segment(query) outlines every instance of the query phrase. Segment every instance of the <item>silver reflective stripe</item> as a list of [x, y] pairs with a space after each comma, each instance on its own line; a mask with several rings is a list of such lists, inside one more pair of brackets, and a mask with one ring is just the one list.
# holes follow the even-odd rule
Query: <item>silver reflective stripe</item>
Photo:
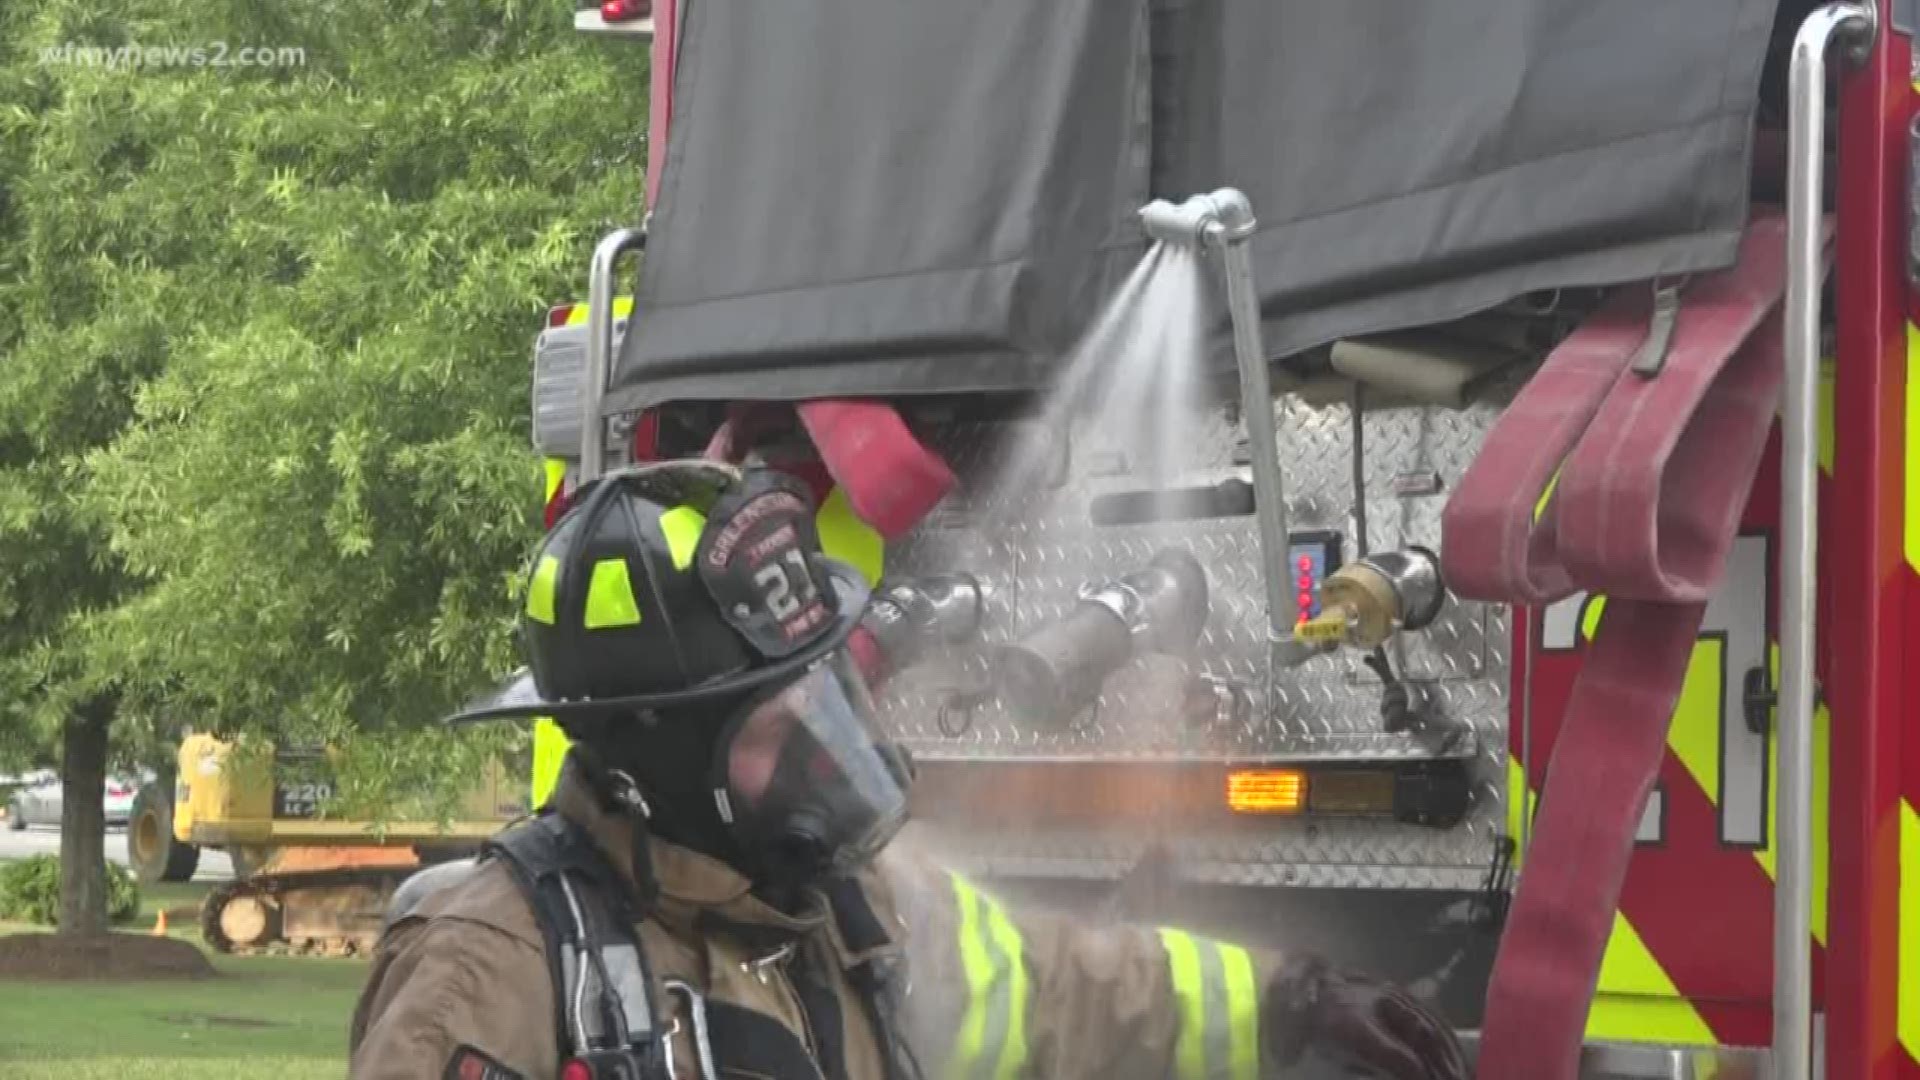
[[1258, 996], [1251, 959], [1244, 949], [1202, 938], [1174, 929], [1159, 931], [1167, 956], [1180, 1019], [1174, 1057], [1175, 1073], [1179, 1080], [1257, 1080], [1259, 1069], [1258, 1046]]
[[958, 948], [968, 988], [967, 1005], [956, 1036], [948, 1073], [949, 1080], [1013, 1080], [1024, 1071], [1028, 1052], [1025, 1025], [1030, 989], [1020, 934], [997, 903], [981, 894], [957, 875], [952, 875], [958, 917]]
[[620, 1001], [629, 1043], [638, 1044], [651, 1037], [652, 1025], [650, 999], [644, 975], [635, 946], [630, 943], [603, 947], [600, 951], [612, 989]]

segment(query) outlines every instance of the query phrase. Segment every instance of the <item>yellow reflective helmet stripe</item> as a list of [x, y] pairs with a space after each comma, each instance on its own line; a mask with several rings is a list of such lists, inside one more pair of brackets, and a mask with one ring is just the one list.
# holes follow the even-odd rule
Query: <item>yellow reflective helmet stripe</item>
[[705, 517], [692, 506], [682, 505], [663, 512], [659, 520], [661, 530], [668, 547], [674, 568], [683, 570], [691, 565], [706, 522]]
[[584, 613], [584, 624], [587, 629], [604, 629], [639, 625], [641, 618], [626, 561], [623, 557], [598, 560], [593, 567]]
[[529, 617], [552, 626], [555, 621], [555, 592], [559, 566], [557, 556], [545, 555], [540, 558], [530, 579], [526, 602], [526, 611]]
[[996, 902], [978, 892], [958, 875], [951, 875], [959, 917], [958, 944], [969, 997], [947, 1073], [948, 1080], [1014, 1080], [1024, 1071], [1028, 1054], [1025, 1026], [1030, 990], [1020, 933]]
[[885, 541], [879, 533], [856, 514], [843, 488], [835, 485], [816, 515], [816, 527], [824, 554], [853, 566], [864, 578], [869, 587], [877, 584], [884, 570]]
[[1193, 936], [1181, 930], [1162, 928], [1159, 933], [1167, 955], [1180, 1018], [1174, 1058], [1175, 1074], [1180, 1080], [1258, 1080], [1260, 1070], [1258, 1044], [1258, 994], [1251, 957], [1243, 948]]

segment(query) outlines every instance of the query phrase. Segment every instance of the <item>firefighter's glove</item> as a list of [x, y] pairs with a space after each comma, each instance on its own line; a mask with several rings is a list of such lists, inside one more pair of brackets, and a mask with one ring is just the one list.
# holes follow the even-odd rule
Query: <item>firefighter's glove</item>
[[1275, 1064], [1291, 1065], [1307, 1048], [1354, 1074], [1390, 1080], [1468, 1080], [1471, 1074], [1459, 1045], [1448, 1025], [1398, 988], [1351, 973], [1334, 970], [1317, 958], [1302, 958], [1286, 966], [1270, 981], [1262, 1010], [1263, 1037]]

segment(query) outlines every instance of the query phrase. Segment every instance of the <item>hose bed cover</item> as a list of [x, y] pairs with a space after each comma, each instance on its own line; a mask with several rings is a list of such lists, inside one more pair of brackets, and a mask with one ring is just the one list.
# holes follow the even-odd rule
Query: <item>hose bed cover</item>
[[1776, 0], [1446, 0], [1002, 0], [903, 4], [895, 0], [695, 0], [687, 11], [667, 160], [637, 292], [641, 317], [617, 356], [609, 412], [686, 399], [766, 399], [1030, 389], [1046, 385], [1059, 358], [1146, 246], [1133, 215], [1145, 201], [1232, 185], [1249, 193], [1262, 226], [1251, 247], [1271, 352], [1278, 357], [1339, 338], [1454, 318], [1536, 289], [1621, 282], [1728, 266], [1746, 220], [1753, 113]]

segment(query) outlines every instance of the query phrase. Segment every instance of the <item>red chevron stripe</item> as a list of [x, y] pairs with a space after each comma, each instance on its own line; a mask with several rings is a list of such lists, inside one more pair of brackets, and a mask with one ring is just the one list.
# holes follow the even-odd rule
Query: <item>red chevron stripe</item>
[[[1771, 1032], [1773, 884], [1750, 848], [1723, 845], [1717, 803], [1671, 751], [1662, 764], [1660, 784], [1664, 809], [1663, 842], [1637, 849], [1621, 894], [1620, 908], [1680, 992], [1689, 999], [1720, 1041], [1738, 1045], [1766, 1045]], [[1527, 668], [1527, 650], [1516, 650], [1514, 699], [1532, 689], [1531, 751], [1526, 764], [1530, 782], [1537, 791], [1584, 653], [1543, 651], [1539, 612], [1518, 615], [1516, 633], [1533, 637], [1531, 680]], [[1779, 518], [1777, 437], [1768, 449], [1743, 521], [1745, 530], [1772, 530]], [[1522, 746], [1522, 725], [1514, 724], [1509, 738], [1516, 754]], [[1820, 989], [1822, 961], [1816, 956], [1816, 995]], [[1769, 631], [1775, 614], [1769, 604]]]

